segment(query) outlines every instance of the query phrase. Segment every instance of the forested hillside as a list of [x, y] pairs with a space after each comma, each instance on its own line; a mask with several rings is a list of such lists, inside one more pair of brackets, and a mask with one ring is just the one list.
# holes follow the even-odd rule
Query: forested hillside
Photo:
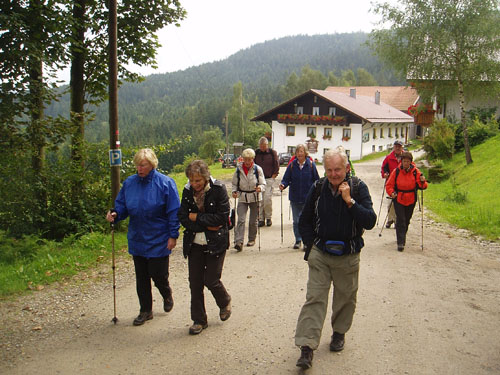
[[[225, 112], [230, 110], [234, 85], [241, 81], [244, 101], [254, 104], [256, 114], [269, 108], [285, 99], [282, 88], [286, 85], [287, 78], [294, 72], [300, 74], [302, 67], [307, 66], [322, 73], [326, 76], [331, 72], [338, 76], [344, 71], [362, 68], [372, 74], [379, 85], [402, 84], [393, 74], [385, 69], [364, 44], [367, 38], [365, 33], [343, 34], [287, 37], [258, 44], [236, 53], [225, 60], [206, 64], [173, 73], [150, 75], [143, 82], [134, 84], [126, 83], [119, 90], [119, 122], [122, 144], [135, 145], [165, 142], [169, 137], [200, 134], [211, 125], [222, 128], [222, 120]], [[86, 136], [90, 142], [107, 140], [109, 136], [107, 104], [95, 109], [96, 117], [87, 127]], [[61, 113], [68, 108], [67, 98], [63, 98], [50, 112]], [[314, 87], [320, 89], [325, 87]]]

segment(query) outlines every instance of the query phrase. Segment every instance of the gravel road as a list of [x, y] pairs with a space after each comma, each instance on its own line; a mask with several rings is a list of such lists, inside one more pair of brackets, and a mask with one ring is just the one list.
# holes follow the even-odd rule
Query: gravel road
[[[51, 286], [18, 299], [0, 302], [0, 374], [7, 374], [219, 374], [302, 374], [295, 364], [300, 352], [294, 345], [294, 330], [299, 311], [305, 298], [307, 267], [302, 251], [292, 250], [293, 238], [287, 195], [283, 193], [284, 240], [281, 244], [280, 221], [280, 192], [276, 190], [274, 198], [273, 226], [260, 229], [260, 244], [237, 253], [232, 249], [228, 251], [222, 279], [233, 299], [233, 315], [226, 323], [218, 320], [218, 309], [210, 293], [205, 293], [210, 326], [198, 336], [187, 335], [190, 322], [187, 265], [179, 245], [173, 252], [170, 269], [175, 305], [171, 313], [163, 312], [160, 294], [154, 288], [154, 319], [139, 327], [131, 326], [138, 310], [132, 262], [128, 256], [120, 261], [117, 268], [117, 325], [112, 324], [113, 308], [110, 266], [103, 265], [66, 283]], [[421, 249], [421, 213], [416, 208], [404, 253], [397, 252], [394, 229], [379, 231], [386, 213], [383, 208], [379, 227], [365, 233], [366, 247], [362, 250], [358, 303], [353, 325], [347, 335], [344, 352], [332, 353], [328, 347], [330, 332], [328, 313], [320, 346], [316, 352], [310, 374], [500, 374], [500, 244], [482, 241], [463, 231], [433, 221], [426, 216], [424, 220], [424, 250]], [[356, 165], [356, 174], [368, 184], [377, 213], [379, 208], [383, 184], [379, 174], [381, 159]]]

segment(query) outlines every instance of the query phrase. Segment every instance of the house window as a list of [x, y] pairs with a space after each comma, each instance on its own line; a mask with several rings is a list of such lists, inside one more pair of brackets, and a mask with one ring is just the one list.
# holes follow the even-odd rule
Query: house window
[[391, 138], [392, 138], [392, 128], [388, 128], [388, 137]]
[[323, 150], [323, 154], [324, 154], [331, 149], [328, 148], [324, 148]]
[[380, 151], [378, 152], [383, 151], [383, 146], [381, 146], [383, 145], [379, 146], [378, 151]]
[[294, 136], [295, 134], [295, 126], [287, 126], [286, 131], [286, 135], [289, 136]]
[[401, 137], [404, 137], [405, 135], [404, 131], [404, 127], [402, 127], [401, 130]]
[[313, 115], [319, 115], [319, 107], [313, 107], [312, 114]]
[[294, 155], [296, 150], [296, 147], [294, 146], [288, 146], [287, 151], [289, 153], [292, 155]]
[[343, 132], [342, 140], [347, 141], [351, 138], [351, 129], [349, 128], [345, 128], [344, 127]]
[[347, 153], [348, 158], [350, 158], [350, 150], [345, 150], [346, 155]]
[[373, 133], [372, 138], [375, 139], [377, 138], [376, 131], [375, 127], [373, 130]]
[[303, 108], [302, 106], [298, 106], [297, 108], [296, 106], [296, 114], [303, 114]]
[[395, 138], [398, 138], [399, 137], [398, 133], [398, 129], [396, 126], [395, 131]]
[[382, 127], [380, 130], [380, 138], [384, 138], [384, 130]]
[[307, 127], [307, 136], [311, 138], [316, 138], [316, 127]]
[[336, 114], [336, 107], [329, 107], [329, 115], [331, 116], [335, 116]]
[[326, 139], [331, 139], [332, 135], [332, 128], [328, 127], [327, 127], [325, 128], [324, 129], [324, 133], [323, 138]]
[[372, 145], [372, 152], [375, 152], [376, 150], [375, 145]]

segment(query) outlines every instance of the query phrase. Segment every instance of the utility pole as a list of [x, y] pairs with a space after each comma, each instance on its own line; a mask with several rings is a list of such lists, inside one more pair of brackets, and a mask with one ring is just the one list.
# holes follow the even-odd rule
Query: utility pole
[[226, 111], [224, 119], [225, 125], [225, 133], [226, 143], [226, 147], [225, 158], [229, 153], [229, 149], [228, 132], [228, 116], [227, 111]]
[[120, 146], [118, 124], [118, 96], [117, 73], [117, 0], [108, 0], [109, 8], [108, 30], [109, 44], [109, 105], [109, 118], [110, 140], [110, 157], [112, 205], [114, 205], [115, 198], [118, 194], [120, 186], [121, 151]]
[[241, 87], [240, 96], [240, 107], [241, 117], [242, 135], [242, 142], [244, 145], [244, 137], [245, 133], [244, 129], [243, 114], [243, 105], [242, 96], [243, 86]]

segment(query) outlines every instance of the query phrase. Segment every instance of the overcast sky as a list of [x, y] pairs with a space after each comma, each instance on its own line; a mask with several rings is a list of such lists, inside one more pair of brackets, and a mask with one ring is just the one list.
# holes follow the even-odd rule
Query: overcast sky
[[358, 31], [370, 32], [379, 17], [370, 12], [372, 0], [254, 0], [250, 1], [228, 0], [181, 0], [181, 4], [187, 12], [187, 16], [180, 27], [169, 26], [158, 33], [162, 46], [158, 53], [158, 70], [147, 68], [133, 69], [143, 74], [171, 72], [206, 63], [224, 59], [240, 50], [262, 42], [287, 36], [300, 35], [331, 34]]

